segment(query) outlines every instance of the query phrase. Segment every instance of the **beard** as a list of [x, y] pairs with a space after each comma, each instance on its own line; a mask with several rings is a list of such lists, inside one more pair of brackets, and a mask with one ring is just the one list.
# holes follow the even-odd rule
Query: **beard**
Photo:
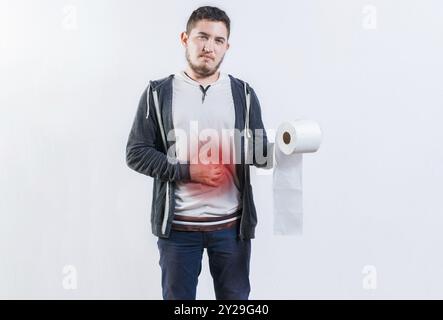
[[186, 49], [186, 54], [185, 52], [186, 59], [190, 67], [195, 73], [201, 77], [208, 77], [216, 73], [218, 69], [223, 61], [224, 57], [224, 54], [223, 56], [219, 62], [214, 68], [210, 68], [206, 65], [205, 64], [201, 65], [196, 65], [192, 63], [188, 49]]

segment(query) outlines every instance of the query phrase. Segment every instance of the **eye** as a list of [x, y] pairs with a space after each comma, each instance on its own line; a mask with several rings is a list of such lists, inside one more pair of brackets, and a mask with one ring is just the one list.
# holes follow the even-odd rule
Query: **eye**
[[219, 40], [216, 41], [220, 44], [223, 44], [224, 42], [224, 41], [219, 39]]

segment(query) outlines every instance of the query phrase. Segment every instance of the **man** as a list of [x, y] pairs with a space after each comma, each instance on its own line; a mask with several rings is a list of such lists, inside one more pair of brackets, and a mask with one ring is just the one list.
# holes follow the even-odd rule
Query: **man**
[[[186, 31], [181, 33], [181, 41], [186, 50], [187, 68], [160, 80], [152, 81], [142, 95], [128, 140], [126, 151], [127, 165], [134, 170], [154, 178], [151, 212], [152, 233], [157, 236], [162, 274], [163, 299], [195, 299], [203, 251], [207, 249], [210, 271], [213, 278], [216, 299], [248, 299], [250, 291], [249, 272], [251, 241], [254, 237], [257, 220], [249, 174], [249, 164], [264, 168], [272, 167], [273, 144], [268, 144], [261, 116], [260, 104], [254, 90], [241, 80], [218, 70], [229, 47], [230, 20], [225, 12], [215, 7], [204, 6], [194, 11], [188, 21]], [[219, 142], [224, 130], [236, 131], [228, 140], [228, 144]]]

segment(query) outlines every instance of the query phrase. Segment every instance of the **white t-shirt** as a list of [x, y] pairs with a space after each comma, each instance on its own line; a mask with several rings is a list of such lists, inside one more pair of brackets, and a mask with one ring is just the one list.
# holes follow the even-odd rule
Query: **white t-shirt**
[[[172, 113], [174, 129], [177, 140], [176, 145], [176, 155], [179, 162], [191, 162], [205, 154], [202, 150], [209, 151], [208, 137], [217, 138], [212, 134], [217, 132], [220, 145], [219, 160], [223, 159], [225, 171], [225, 179], [217, 188], [194, 182], [176, 182], [175, 196], [176, 200], [175, 211], [176, 215], [191, 217], [200, 217], [203, 222], [205, 217], [221, 217], [234, 214], [241, 207], [239, 185], [234, 161], [235, 157], [233, 138], [227, 139], [227, 130], [223, 134], [223, 129], [232, 131], [235, 127], [235, 112], [230, 80], [227, 74], [220, 72], [219, 78], [213, 83], [204, 87], [187, 75], [183, 70], [174, 75], [173, 84]], [[188, 224], [191, 222], [186, 222], [174, 220], [174, 223]], [[179, 135], [185, 135], [186, 139], [180, 141]], [[208, 219], [216, 223], [221, 223], [215, 219]], [[215, 129], [210, 134], [206, 129]], [[191, 140], [195, 147], [191, 149]], [[207, 132], [206, 136], [201, 134]]]

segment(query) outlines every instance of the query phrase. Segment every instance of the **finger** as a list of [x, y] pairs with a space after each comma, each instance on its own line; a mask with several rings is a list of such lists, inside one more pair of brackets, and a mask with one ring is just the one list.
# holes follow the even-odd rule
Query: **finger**
[[225, 175], [224, 174], [220, 174], [222, 175], [219, 175], [215, 177], [214, 177], [212, 181], [218, 185], [223, 181]]
[[222, 174], [224, 170], [221, 168], [219, 166], [216, 170], [215, 168], [215, 172], [218, 174]]
[[211, 180], [211, 181], [216, 182], [217, 182], [221, 180], [222, 180], [223, 175], [219, 175], [217, 176], [213, 176]]
[[224, 174], [221, 172], [214, 172], [213, 174], [212, 172], [211, 178], [214, 178], [212, 179], [220, 177], [220, 176]]
[[207, 180], [205, 184], [212, 187], [217, 187], [218, 185], [217, 183], [211, 180]]
[[219, 176], [224, 174], [224, 172], [222, 171], [216, 171], [218, 172], [213, 172], [213, 176]]

